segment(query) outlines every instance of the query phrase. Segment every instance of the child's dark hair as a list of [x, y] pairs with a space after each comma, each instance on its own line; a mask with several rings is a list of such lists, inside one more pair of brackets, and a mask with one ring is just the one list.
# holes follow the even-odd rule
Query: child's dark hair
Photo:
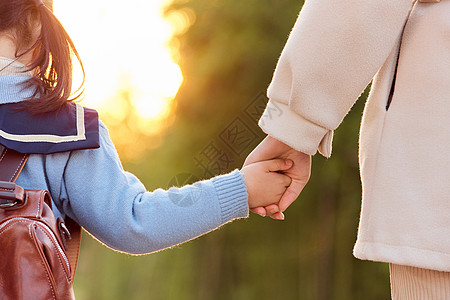
[[[72, 80], [72, 56], [75, 55], [83, 71], [83, 84], [84, 82], [84, 70], [80, 58], [72, 40], [53, 13], [51, 0], [45, 5], [41, 0], [0, 0], [0, 32], [10, 34], [16, 45], [15, 59], [32, 52], [32, 59], [27, 71], [33, 71], [33, 77], [26, 81], [24, 88], [35, 88], [33, 96], [23, 102], [25, 108], [35, 113], [40, 113], [58, 110], [69, 101], [73, 101], [81, 96], [82, 92], [81, 87], [71, 98]], [[40, 33], [35, 32], [40, 28]], [[33, 39], [38, 35], [37, 40]]]

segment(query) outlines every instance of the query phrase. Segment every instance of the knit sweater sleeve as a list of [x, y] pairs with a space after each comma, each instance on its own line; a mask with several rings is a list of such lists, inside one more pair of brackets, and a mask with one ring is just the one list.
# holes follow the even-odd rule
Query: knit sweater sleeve
[[111, 248], [133, 254], [143, 254], [166, 248], [186, 241], [208, 232], [234, 219], [248, 216], [247, 192], [241, 173], [236, 170], [228, 174], [219, 176], [179, 188], [172, 188], [168, 190], [158, 189], [152, 192], [147, 191], [142, 183], [133, 175], [123, 170], [120, 160], [104, 126], [100, 124], [100, 149], [73, 151], [69, 157], [63, 177], [60, 201], [65, 214], [73, 218], [91, 234]]
[[298, 150], [311, 155], [315, 154], [317, 150], [326, 157], [330, 157], [333, 130], [337, 128], [354, 103], [387, 58], [400, 36], [413, 0], [369, 0], [365, 1], [345, 0], [340, 1], [328, 0], [306, 0], [280, 57], [271, 83], [268, 89], [269, 102], [259, 124], [266, 133]]

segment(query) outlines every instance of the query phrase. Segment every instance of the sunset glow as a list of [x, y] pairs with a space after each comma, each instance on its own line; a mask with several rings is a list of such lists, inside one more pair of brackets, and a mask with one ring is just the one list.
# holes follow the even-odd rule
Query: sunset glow
[[[173, 34], [180, 31], [184, 23], [180, 16], [175, 15], [171, 17], [175, 22], [170, 23], [162, 17], [162, 7], [167, 0], [154, 0], [150, 1], [130, 0], [126, 2], [114, 0], [79, 0], [74, 2], [60, 1], [55, 1], [54, 6], [55, 13], [71, 36], [82, 59], [86, 72], [85, 95], [84, 105], [103, 111], [120, 110], [120, 107], [115, 107], [113, 99], [125, 87], [130, 90], [131, 100], [137, 114], [146, 121], [163, 119], [170, 113], [172, 101], [178, 90], [183, 78], [180, 68], [176, 63], [176, 51], [168, 47], [167, 42]], [[80, 74], [79, 70], [75, 70], [75, 86], [78, 85]]]

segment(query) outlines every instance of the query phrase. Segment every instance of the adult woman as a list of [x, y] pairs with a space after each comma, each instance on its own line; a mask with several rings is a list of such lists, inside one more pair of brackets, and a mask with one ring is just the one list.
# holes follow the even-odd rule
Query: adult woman
[[[448, 37], [450, 8], [450, 1], [395, 1], [343, 1], [319, 0], [306, 2], [293, 29], [281, 56], [268, 91], [269, 103], [259, 125], [269, 135], [247, 159], [247, 163], [278, 156], [291, 158], [296, 163], [290, 173], [293, 183], [279, 205], [281, 212], [294, 200], [309, 178], [310, 158], [318, 149], [325, 157], [330, 157], [333, 131], [342, 121], [348, 111], [369, 82], [374, 78], [371, 92], [365, 109], [360, 136], [360, 160], [363, 189], [363, 200], [360, 224], [354, 255], [359, 258], [391, 263], [392, 297], [404, 299], [409, 292], [417, 298], [421, 295], [438, 299], [450, 299], [450, 186], [447, 181], [450, 176], [450, 162], [446, 153], [450, 142], [450, 103], [449, 99], [450, 91], [450, 41]], [[279, 217], [276, 205], [265, 209], [259, 208], [254, 211]], [[274, 105], [283, 112], [280, 116], [270, 114]]]

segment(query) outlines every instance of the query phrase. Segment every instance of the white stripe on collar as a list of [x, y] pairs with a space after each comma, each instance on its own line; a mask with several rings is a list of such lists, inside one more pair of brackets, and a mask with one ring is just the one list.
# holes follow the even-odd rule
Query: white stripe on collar
[[83, 140], [86, 140], [85, 132], [84, 115], [84, 110], [82, 106], [76, 104], [76, 122], [77, 134], [75, 135], [62, 136], [46, 134], [41, 135], [37, 134], [27, 134], [23, 135], [11, 134], [4, 131], [0, 129], [0, 136], [6, 139], [11, 140], [22, 142], [45, 142], [54, 143], [71, 142]]

